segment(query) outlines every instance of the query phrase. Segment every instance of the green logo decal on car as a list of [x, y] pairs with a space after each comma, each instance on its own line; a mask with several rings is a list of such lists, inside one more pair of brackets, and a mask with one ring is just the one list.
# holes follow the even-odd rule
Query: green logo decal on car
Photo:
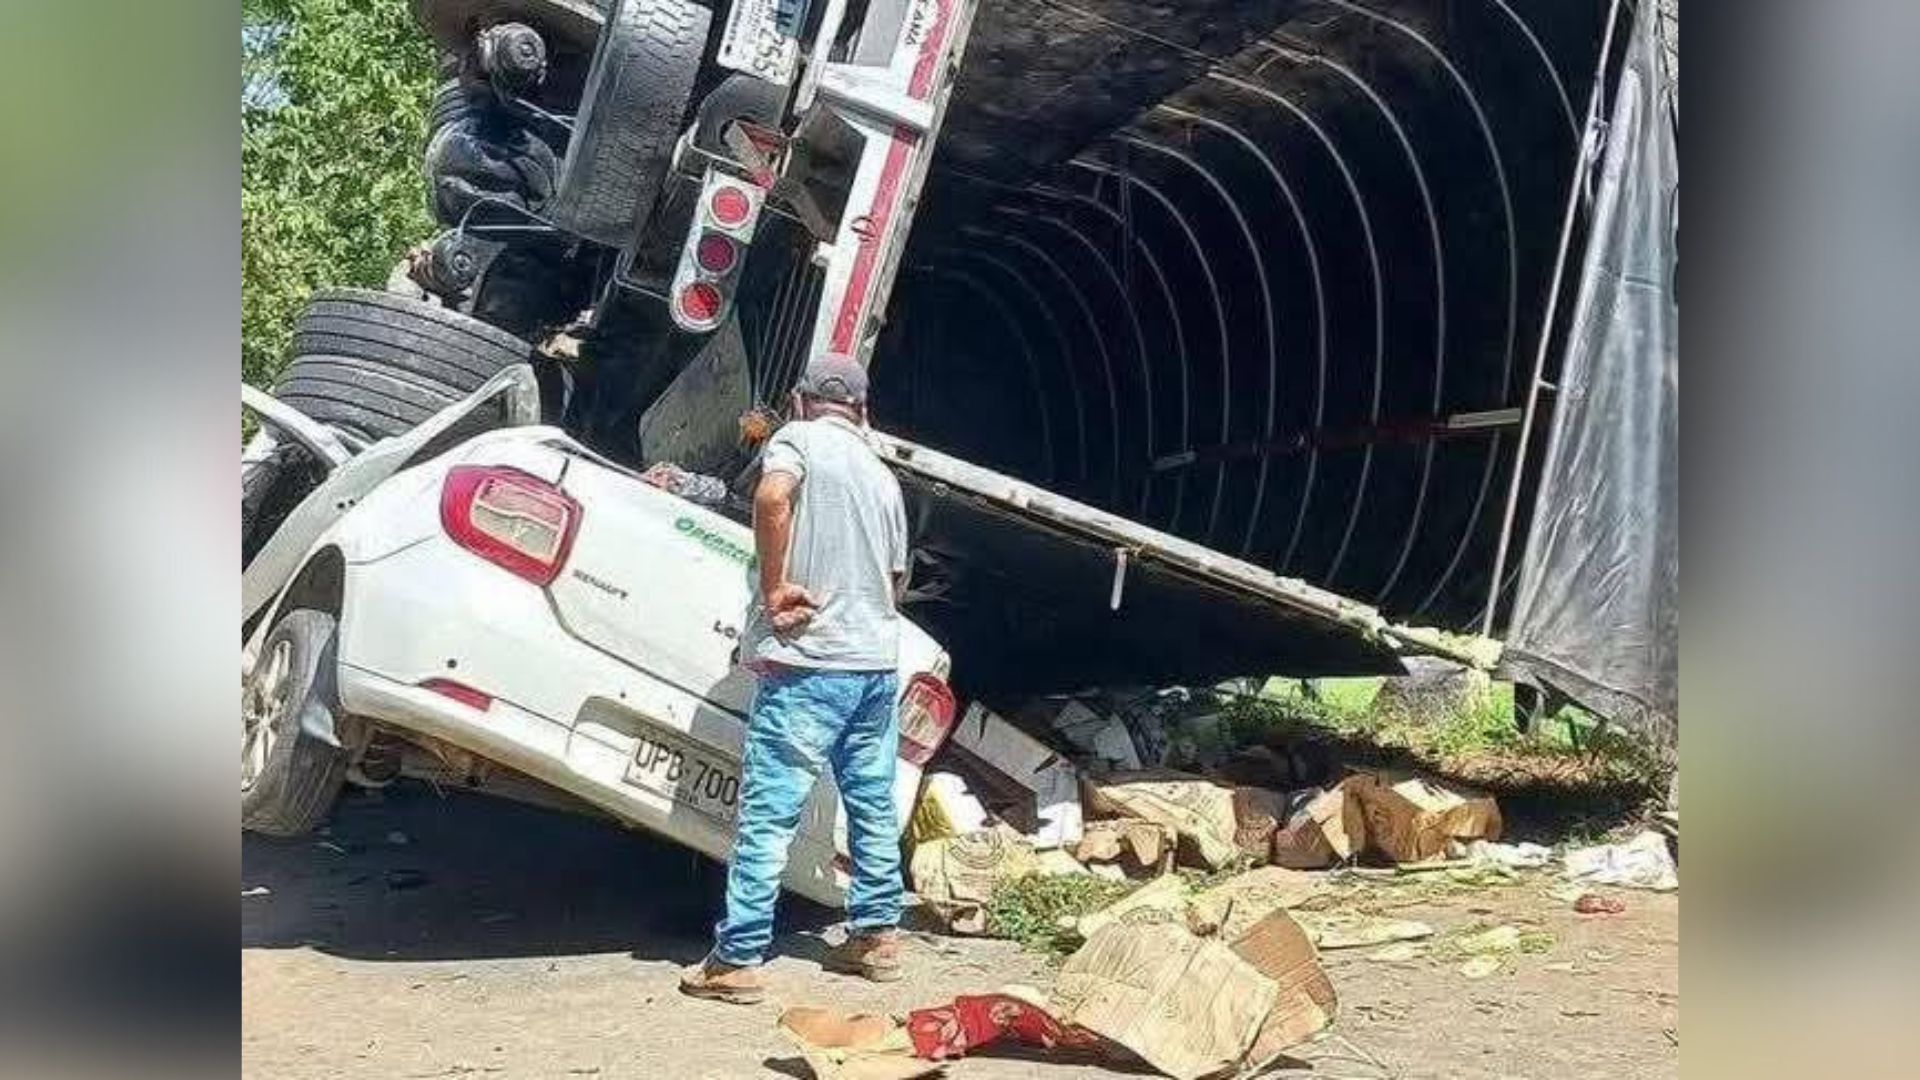
[[740, 563], [751, 569], [756, 561], [754, 553], [725, 536], [706, 528], [690, 517], [682, 516], [674, 522], [676, 530], [694, 540], [709, 550]]

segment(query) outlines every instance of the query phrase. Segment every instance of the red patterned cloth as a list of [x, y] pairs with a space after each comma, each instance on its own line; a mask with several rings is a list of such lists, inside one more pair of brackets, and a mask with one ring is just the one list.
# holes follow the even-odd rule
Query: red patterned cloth
[[1005, 1036], [1025, 1044], [1047, 1048], [1085, 1048], [1099, 1045], [1100, 1038], [1084, 1029], [1063, 1024], [1043, 1009], [1017, 997], [1001, 994], [957, 996], [950, 1004], [910, 1011], [907, 1025], [916, 1058], [938, 1060], [959, 1057]]

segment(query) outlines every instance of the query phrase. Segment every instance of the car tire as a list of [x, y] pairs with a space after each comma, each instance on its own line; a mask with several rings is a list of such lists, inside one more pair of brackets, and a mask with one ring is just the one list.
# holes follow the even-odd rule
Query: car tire
[[530, 344], [494, 326], [428, 302], [370, 290], [338, 289], [316, 292], [295, 329], [292, 357], [275, 387], [273, 395], [323, 423], [346, 428], [372, 439], [400, 435], [479, 387], [503, 368], [531, 359]]
[[615, 0], [600, 34], [554, 194], [545, 214], [566, 231], [606, 246], [624, 247], [655, 202], [671, 168], [673, 150], [690, 107], [711, 21], [710, 10], [688, 0]]
[[346, 774], [347, 753], [307, 732], [301, 720], [310, 709], [335, 710], [337, 620], [323, 612], [301, 609], [284, 614], [265, 637], [257, 661], [243, 684], [242, 828], [279, 838], [303, 835], [318, 826], [328, 814]]

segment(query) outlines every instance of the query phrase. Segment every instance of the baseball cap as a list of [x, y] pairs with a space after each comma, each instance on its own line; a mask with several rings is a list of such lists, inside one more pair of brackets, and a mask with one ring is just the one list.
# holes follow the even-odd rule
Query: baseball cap
[[851, 358], [830, 354], [812, 360], [794, 389], [803, 396], [819, 400], [848, 405], [860, 405], [865, 403], [868, 391], [868, 381], [866, 369]]

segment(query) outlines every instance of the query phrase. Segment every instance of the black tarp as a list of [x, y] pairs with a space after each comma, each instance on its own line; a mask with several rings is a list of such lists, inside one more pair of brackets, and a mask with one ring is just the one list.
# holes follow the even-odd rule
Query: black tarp
[[1592, 202], [1593, 210], [1525, 555], [1510, 621], [1503, 667], [1513, 678], [1558, 689], [1587, 707], [1663, 745], [1677, 742], [1678, 608], [1677, 161], [1674, 118], [1654, 5], [1642, 3], [1619, 77]]

